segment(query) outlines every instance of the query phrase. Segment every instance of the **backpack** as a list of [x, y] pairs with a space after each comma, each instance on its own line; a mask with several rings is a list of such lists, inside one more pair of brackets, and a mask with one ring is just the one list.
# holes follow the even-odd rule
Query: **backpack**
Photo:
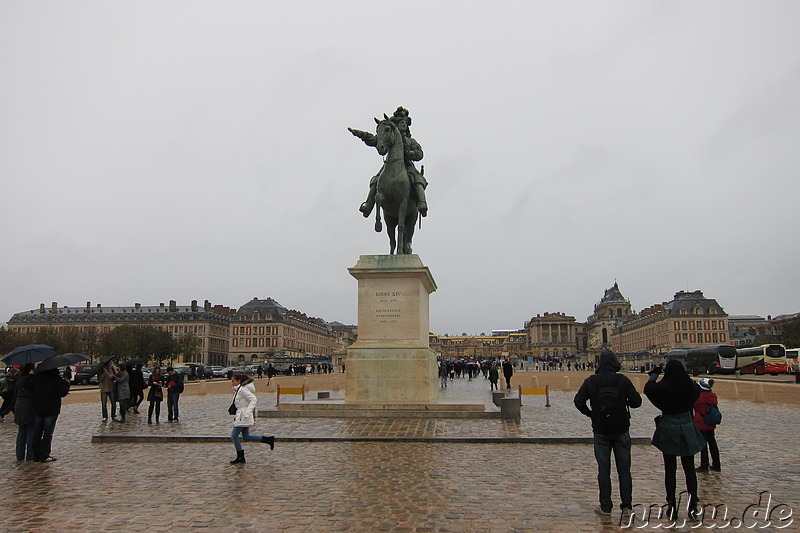
[[601, 387], [592, 402], [593, 419], [595, 432], [603, 434], [621, 433], [627, 430], [629, 424], [628, 420], [630, 416], [626, 399], [619, 386], [620, 379], [613, 380], [613, 376]]
[[716, 405], [709, 405], [707, 411], [703, 416], [703, 420], [706, 425], [711, 426], [715, 426], [720, 424], [722, 419], [721, 413], [719, 409]]

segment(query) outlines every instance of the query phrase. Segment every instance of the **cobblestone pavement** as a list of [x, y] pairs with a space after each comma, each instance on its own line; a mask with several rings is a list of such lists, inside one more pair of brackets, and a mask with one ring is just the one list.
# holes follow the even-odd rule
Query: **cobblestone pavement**
[[[587, 437], [591, 435], [590, 422], [573, 408], [572, 393], [552, 392], [550, 408], [545, 408], [543, 397], [526, 397], [520, 423], [500, 420], [259, 419], [255, 431], [277, 436], [275, 451], [261, 443], [244, 443], [248, 464], [235, 467], [227, 463], [235, 454], [231, 443], [91, 444], [91, 436], [103, 434], [225, 436], [230, 434], [229, 395], [183, 396], [180, 423], [166, 423], [163, 409], [161, 424], [147, 425], [146, 414], [131, 415], [125, 424], [101, 423], [99, 402], [64, 405], [57, 427], [52, 450], [59, 461], [47, 464], [15, 462], [13, 452], [16, 426], [8, 421], [0, 425], [0, 439], [7, 453], [0, 455], [0, 467], [5, 473], [0, 499], [4, 512], [0, 526], [5, 532], [98, 531], [250, 532], [363, 531], [415, 532], [620, 531], [620, 513], [607, 517], [597, 516], [596, 466], [591, 445], [423, 442], [294, 442], [292, 437], [369, 436]], [[767, 525], [759, 515], [739, 523], [746, 511], [764, 510], [769, 492], [772, 526], [761, 530], [800, 531], [800, 516], [786, 517], [787, 510], [800, 512], [799, 406], [726, 400], [721, 406], [725, 419], [716, 434], [722, 451], [723, 471], [698, 474], [702, 504], [727, 505], [728, 517], [705, 518], [699, 530], [733, 519], [725, 530]], [[663, 504], [663, 468], [660, 454], [650, 445], [633, 446], [634, 501], [638, 509], [630, 529], [658, 530], [669, 523], [653, 514], [644, 522], [645, 506]], [[491, 401], [487, 382], [481, 378], [472, 382], [456, 378], [444, 395]], [[650, 436], [656, 411], [645, 400], [643, 408], [633, 411], [632, 436]], [[274, 406], [274, 395], [259, 393], [260, 409]], [[692, 523], [681, 525], [685, 510], [673, 531], [691, 531]]]

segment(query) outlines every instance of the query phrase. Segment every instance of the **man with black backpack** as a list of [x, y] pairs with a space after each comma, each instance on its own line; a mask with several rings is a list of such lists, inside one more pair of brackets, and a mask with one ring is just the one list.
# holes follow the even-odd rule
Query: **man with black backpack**
[[[621, 366], [613, 352], [606, 350], [601, 353], [595, 375], [587, 377], [574, 398], [574, 404], [580, 412], [592, 419], [592, 427], [594, 435], [594, 450], [598, 468], [599, 501], [600, 507], [597, 513], [610, 516], [613, 506], [611, 495], [611, 454], [613, 450], [619, 481], [620, 495], [622, 501], [620, 507], [623, 513], [632, 511], [631, 444], [629, 432], [630, 420], [629, 408], [639, 408], [642, 403], [642, 398], [627, 377], [618, 373]], [[586, 406], [588, 400], [591, 407]]]

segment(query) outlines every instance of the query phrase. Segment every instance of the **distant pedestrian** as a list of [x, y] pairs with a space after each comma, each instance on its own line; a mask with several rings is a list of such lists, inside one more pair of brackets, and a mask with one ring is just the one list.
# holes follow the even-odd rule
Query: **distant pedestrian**
[[448, 380], [447, 370], [447, 366], [444, 362], [440, 362], [438, 366], [438, 375], [440, 379], [440, 387], [446, 388]]
[[141, 363], [129, 369], [129, 381], [131, 394], [130, 405], [134, 413], [139, 414], [139, 406], [144, 399], [144, 390], [146, 386], [142, 369], [142, 365]]
[[102, 420], [108, 421], [108, 409], [107, 405], [110, 400], [111, 406], [111, 414], [112, 420], [116, 420], [116, 404], [115, 391], [116, 369], [110, 360], [102, 366], [98, 372], [98, 380], [102, 410]]
[[503, 374], [506, 382], [506, 386], [507, 390], [511, 390], [511, 377], [513, 376], [514, 370], [513, 365], [510, 363], [509, 358], [506, 358], [502, 365]]
[[[693, 419], [696, 426], [706, 440], [706, 446], [700, 451], [701, 459], [700, 466], [696, 468], [696, 472], [706, 472], [710, 469], [714, 471], [721, 471], [719, 449], [715, 437], [716, 424], [706, 424], [705, 417], [710, 407], [718, 405], [718, 399], [716, 394], [711, 391], [714, 383], [713, 379], [704, 378], [697, 381], [700, 388], [700, 394], [693, 407], [694, 411], [694, 415]], [[709, 450], [711, 457], [711, 464], [709, 464]]]
[[15, 366], [8, 369], [6, 374], [0, 383], [0, 397], [2, 397], [3, 402], [0, 408], [0, 422], [3, 421], [5, 416], [9, 413], [13, 411], [15, 399], [15, 390], [19, 375], [19, 370]]
[[155, 423], [159, 424], [160, 409], [160, 405], [164, 398], [163, 388], [164, 378], [160, 367], [156, 366], [148, 379], [149, 390], [148, 392], [147, 399], [149, 403], [148, 414], [148, 424], [152, 424], [153, 415], [155, 410]]
[[167, 367], [167, 374], [165, 378], [167, 386], [167, 396], [168, 418], [169, 422], [179, 422], [179, 398], [184, 389], [183, 376], [175, 371], [173, 367]]
[[240, 440], [251, 442], [260, 442], [269, 444], [270, 448], [274, 450], [275, 436], [257, 436], [249, 434], [250, 429], [255, 423], [255, 410], [257, 403], [257, 398], [255, 394], [255, 387], [252, 378], [242, 373], [237, 372], [232, 377], [231, 381], [234, 391], [234, 396], [231, 408], [235, 408], [234, 422], [231, 437], [237, 453], [236, 459], [232, 460], [229, 464], [242, 464], [246, 463], [244, 451]]
[[258, 365], [257, 370], [257, 375], [258, 379], [262, 379], [263, 377], [263, 369], [261, 365]]
[[37, 462], [52, 462], [57, 459], [51, 456], [52, 441], [56, 424], [61, 408], [62, 398], [68, 394], [70, 389], [70, 384], [61, 377], [57, 368], [36, 373], [31, 383], [31, 389], [36, 418], [34, 430], [34, 457]]
[[488, 371], [488, 378], [490, 382], [490, 391], [498, 390], [499, 372], [496, 363], [492, 363]]
[[15, 389], [14, 422], [19, 426], [16, 441], [16, 460], [21, 461], [25, 460], [30, 461], [35, 461], [34, 443], [36, 415], [32, 392], [34, 376], [33, 371], [35, 366], [31, 363], [27, 363], [23, 368]]
[[[586, 378], [574, 398], [574, 403], [577, 409], [592, 420], [594, 452], [598, 468], [597, 478], [599, 489], [599, 514], [610, 515], [613, 508], [611, 496], [611, 455], [613, 451], [617, 472], [621, 502], [620, 507], [623, 513], [632, 511], [631, 441], [629, 432], [630, 422], [629, 408], [639, 408], [643, 400], [628, 377], [618, 373], [622, 367], [613, 352], [606, 350], [600, 355], [600, 364], [595, 374]], [[586, 406], [588, 400], [590, 407]]]
[[689, 519], [696, 520], [699, 514], [698, 501], [698, 489], [693, 456], [702, 450], [706, 443], [693, 421], [692, 408], [700, 394], [700, 389], [690, 377], [679, 360], [673, 359], [665, 365], [663, 378], [657, 382], [662, 367], [656, 367], [650, 372], [649, 379], [644, 388], [644, 393], [655, 407], [661, 410], [661, 415], [658, 419], [652, 442], [662, 453], [664, 462], [667, 516], [671, 521], [677, 518], [676, 483], [677, 457], [680, 457], [689, 495], [688, 508]]
[[115, 420], [124, 424], [126, 418], [126, 414], [130, 404], [131, 391], [130, 390], [129, 375], [124, 365], [121, 365], [118, 369], [116, 377], [116, 394], [120, 410], [120, 420]]

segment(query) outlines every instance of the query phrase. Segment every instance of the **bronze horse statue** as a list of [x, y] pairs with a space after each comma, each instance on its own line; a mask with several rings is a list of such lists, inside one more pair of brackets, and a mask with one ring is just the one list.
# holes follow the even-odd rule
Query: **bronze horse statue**
[[390, 254], [395, 254], [395, 248], [398, 254], [412, 254], [411, 244], [418, 215], [417, 201], [412, 191], [410, 178], [407, 171], [404, 156], [404, 148], [401, 131], [385, 114], [383, 120], [374, 119], [377, 125], [376, 136], [376, 149], [381, 156], [385, 156], [384, 164], [378, 176], [376, 201], [377, 205], [375, 231], [381, 232], [380, 210], [383, 210], [390, 242]]

